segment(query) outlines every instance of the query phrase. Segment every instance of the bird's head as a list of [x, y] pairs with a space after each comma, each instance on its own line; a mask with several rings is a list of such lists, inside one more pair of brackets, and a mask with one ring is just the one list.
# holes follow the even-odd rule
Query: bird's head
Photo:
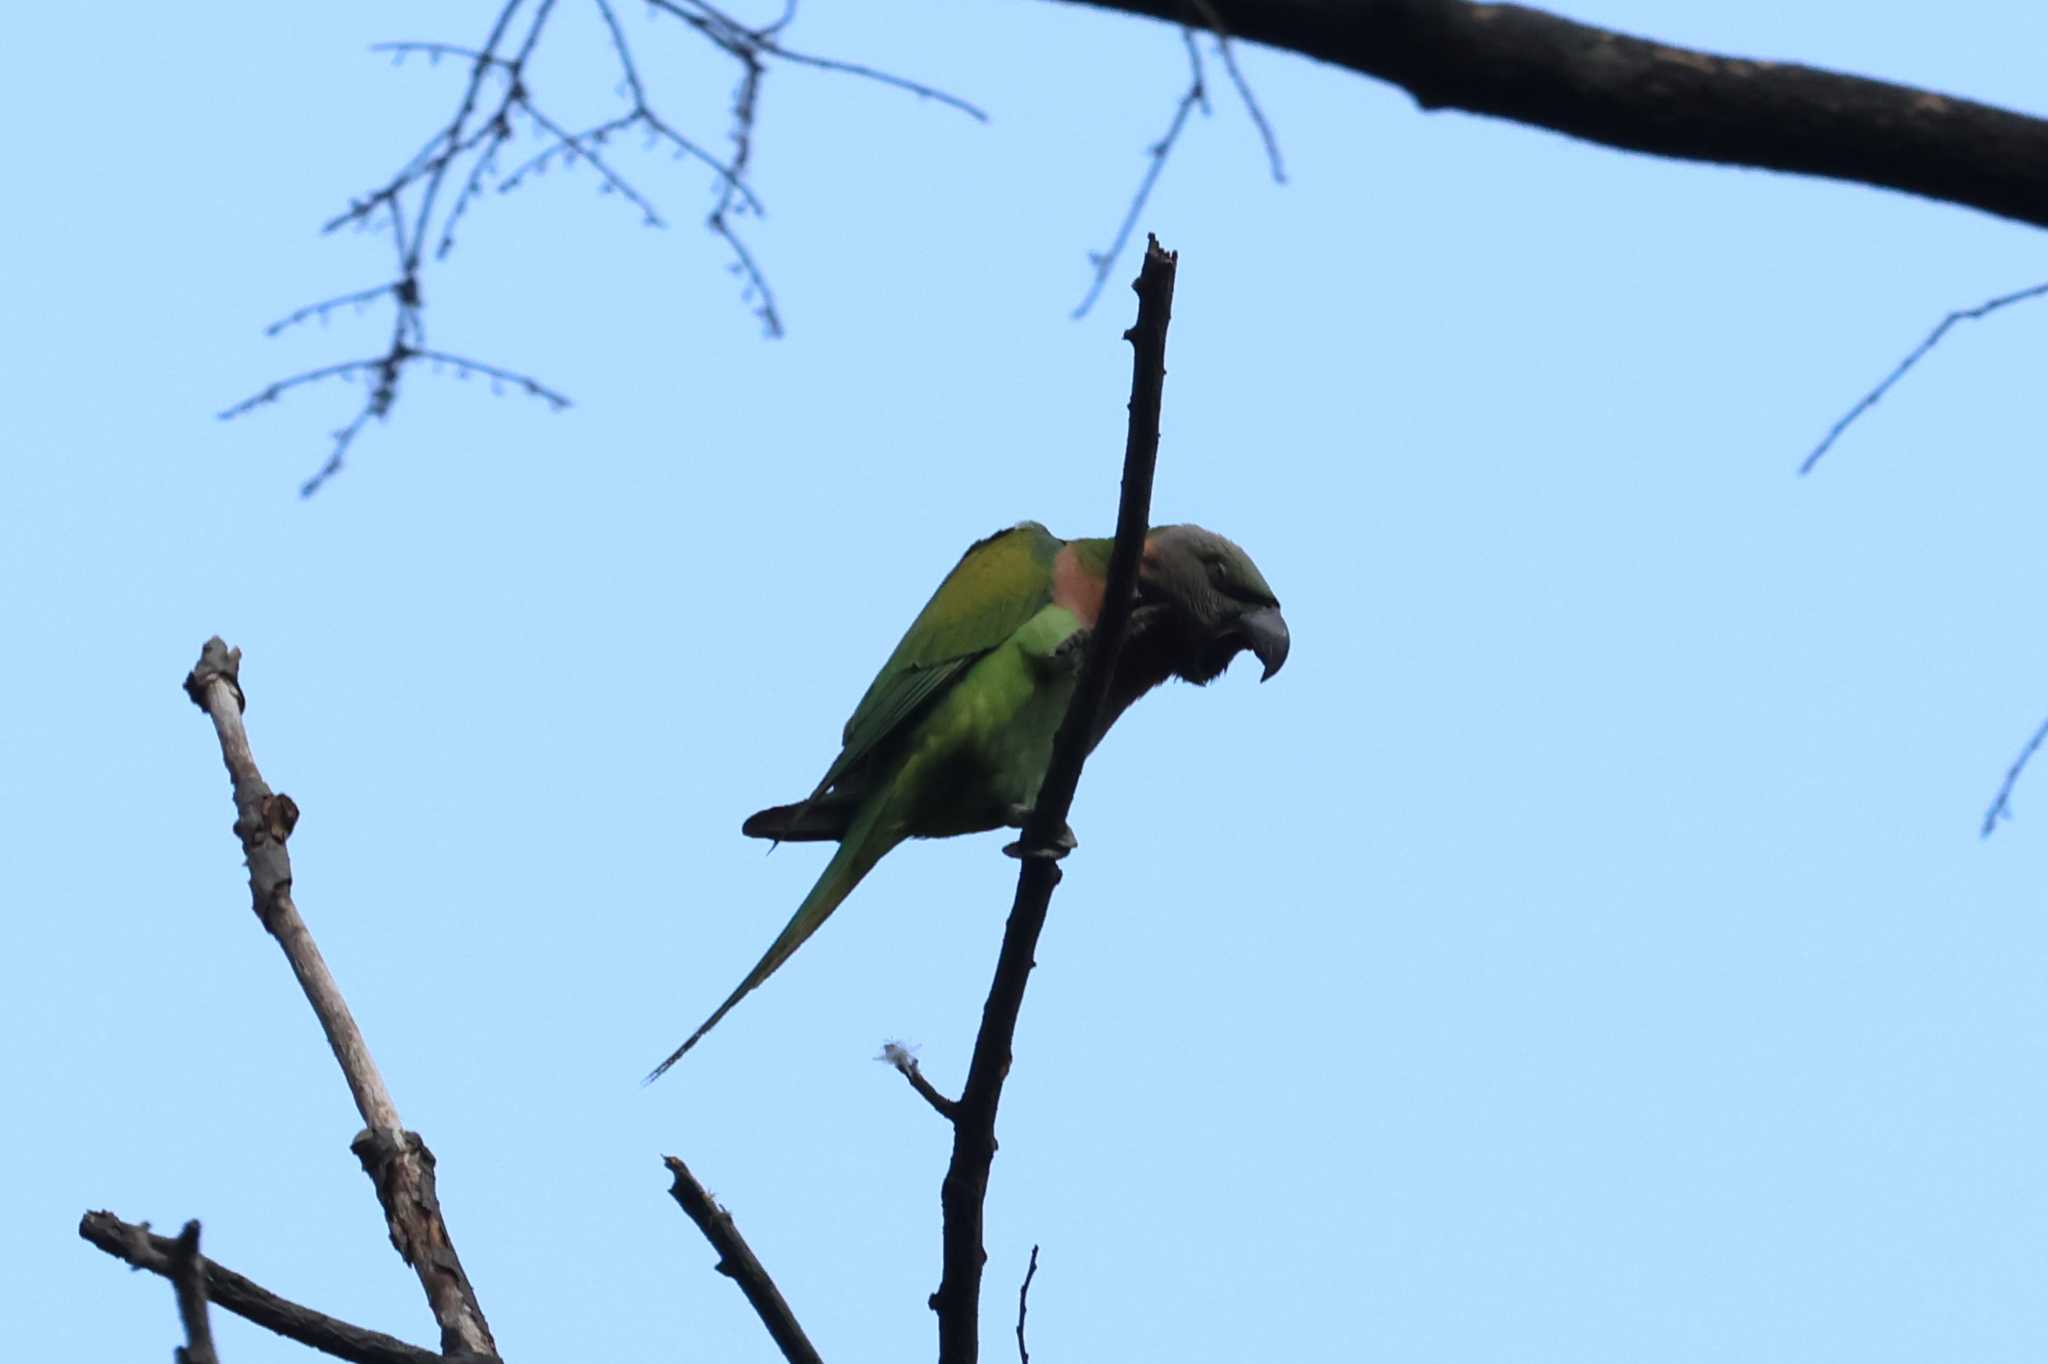
[[1154, 638], [1169, 656], [1171, 673], [1201, 686], [1222, 674], [1240, 650], [1251, 650], [1263, 665], [1262, 681], [1278, 672], [1288, 656], [1290, 637], [1276, 597], [1249, 556], [1232, 541], [1193, 524], [1155, 528], [1146, 539], [1139, 572], [1138, 607], [1133, 626]]

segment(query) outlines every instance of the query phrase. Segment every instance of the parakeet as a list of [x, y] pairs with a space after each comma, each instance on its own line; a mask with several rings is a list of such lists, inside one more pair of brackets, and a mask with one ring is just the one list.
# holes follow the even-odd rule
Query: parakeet
[[[882, 857], [908, 838], [941, 837], [1020, 826], [1039, 794], [1056, 734], [1074, 689], [1089, 633], [1103, 605], [1111, 539], [1060, 540], [1037, 522], [1025, 522], [972, 544], [920, 613], [846, 722], [842, 750], [807, 799], [760, 811], [742, 823], [744, 835], [780, 841], [838, 841], [839, 849], [766, 954], [718, 1009], [647, 1078], [656, 1079], [783, 963], [828, 917]], [[1240, 651], [1250, 649], [1271, 678], [1287, 658], [1290, 640], [1277, 600], [1251, 559], [1235, 543], [1195, 525], [1155, 527], [1145, 539], [1133, 613], [1090, 750], [1129, 704], [1171, 676], [1203, 685], [1220, 675]]]

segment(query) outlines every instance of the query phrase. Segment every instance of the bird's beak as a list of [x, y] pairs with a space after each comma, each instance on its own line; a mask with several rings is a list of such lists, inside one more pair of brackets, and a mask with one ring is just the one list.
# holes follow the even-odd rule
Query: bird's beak
[[1262, 682], [1269, 679], [1281, 669], [1289, 653], [1290, 637], [1286, 622], [1277, 607], [1261, 607], [1242, 617], [1240, 623], [1247, 645], [1263, 664]]

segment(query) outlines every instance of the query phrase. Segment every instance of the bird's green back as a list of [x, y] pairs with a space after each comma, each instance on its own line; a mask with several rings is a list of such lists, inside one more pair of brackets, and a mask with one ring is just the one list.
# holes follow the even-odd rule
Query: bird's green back
[[842, 751], [816, 789], [820, 795], [898, 733], [974, 661], [1001, 644], [1052, 600], [1054, 559], [1064, 544], [1040, 523], [1025, 522], [973, 544], [923, 608], [867, 690], [844, 727]]

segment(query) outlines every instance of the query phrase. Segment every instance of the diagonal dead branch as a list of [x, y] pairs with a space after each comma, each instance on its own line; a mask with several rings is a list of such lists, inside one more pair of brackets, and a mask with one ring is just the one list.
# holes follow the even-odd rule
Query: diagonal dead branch
[[941, 1364], [973, 1364], [978, 1357], [979, 1295], [985, 1257], [983, 1232], [988, 1181], [996, 1148], [995, 1123], [1002, 1090], [1011, 1064], [1014, 1035], [1037, 944], [1060, 873], [1055, 855], [1133, 608], [1140, 554], [1147, 534], [1165, 370], [1165, 346], [1178, 258], [1150, 238], [1135, 290], [1139, 296], [1137, 321], [1125, 334], [1134, 348], [1132, 389], [1120, 505], [1103, 604], [1074, 694], [1055, 741], [1047, 775], [1020, 837], [1024, 861], [965, 1083], [955, 1109], [953, 1154], [942, 1184], [943, 1264], [941, 1283], [929, 1302], [938, 1317]]
[[[456, 1364], [465, 1359], [485, 1364], [481, 1356], [446, 1356], [337, 1319], [278, 1296], [238, 1273], [195, 1253], [193, 1260], [211, 1302], [265, 1329], [321, 1352], [357, 1364]], [[147, 1224], [131, 1224], [104, 1210], [84, 1214], [78, 1227], [81, 1238], [111, 1256], [137, 1268], [169, 1278], [175, 1273], [177, 1241], [150, 1233]]]
[[735, 1281], [790, 1364], [821, 1364], [820, 1358], [773, 1281], [745, 1241], [729, 1213], [704, 1189], [681, 1159], [671, 1156], [663, 1158], [674, 1178], [670, 1193], [720, 1256], [715, 1269]]
[[240, 653], [216, 637], [208, 640], [184, 685], [189, 698], [212, 718], [231, 779], [237, 816], [234, 828], [245, 852], [254, 911], [283, 951], [329, 1041], [367, 1130], [353, 1144], [372, 1179], [395, 1247], [416, 1273], [441, 1331], [443, 1353], [495, 1356], [497, 1348], [450, 1238], [435, 1193], [433, 1157], [417, 1134], [405, 1131], [385, 1083], [346, 1002], [296, 906], [287, 841], [300, 815], [290, 797], [272, 791], [257, 768], [241, 716], [247, 702], [238, 677]]

